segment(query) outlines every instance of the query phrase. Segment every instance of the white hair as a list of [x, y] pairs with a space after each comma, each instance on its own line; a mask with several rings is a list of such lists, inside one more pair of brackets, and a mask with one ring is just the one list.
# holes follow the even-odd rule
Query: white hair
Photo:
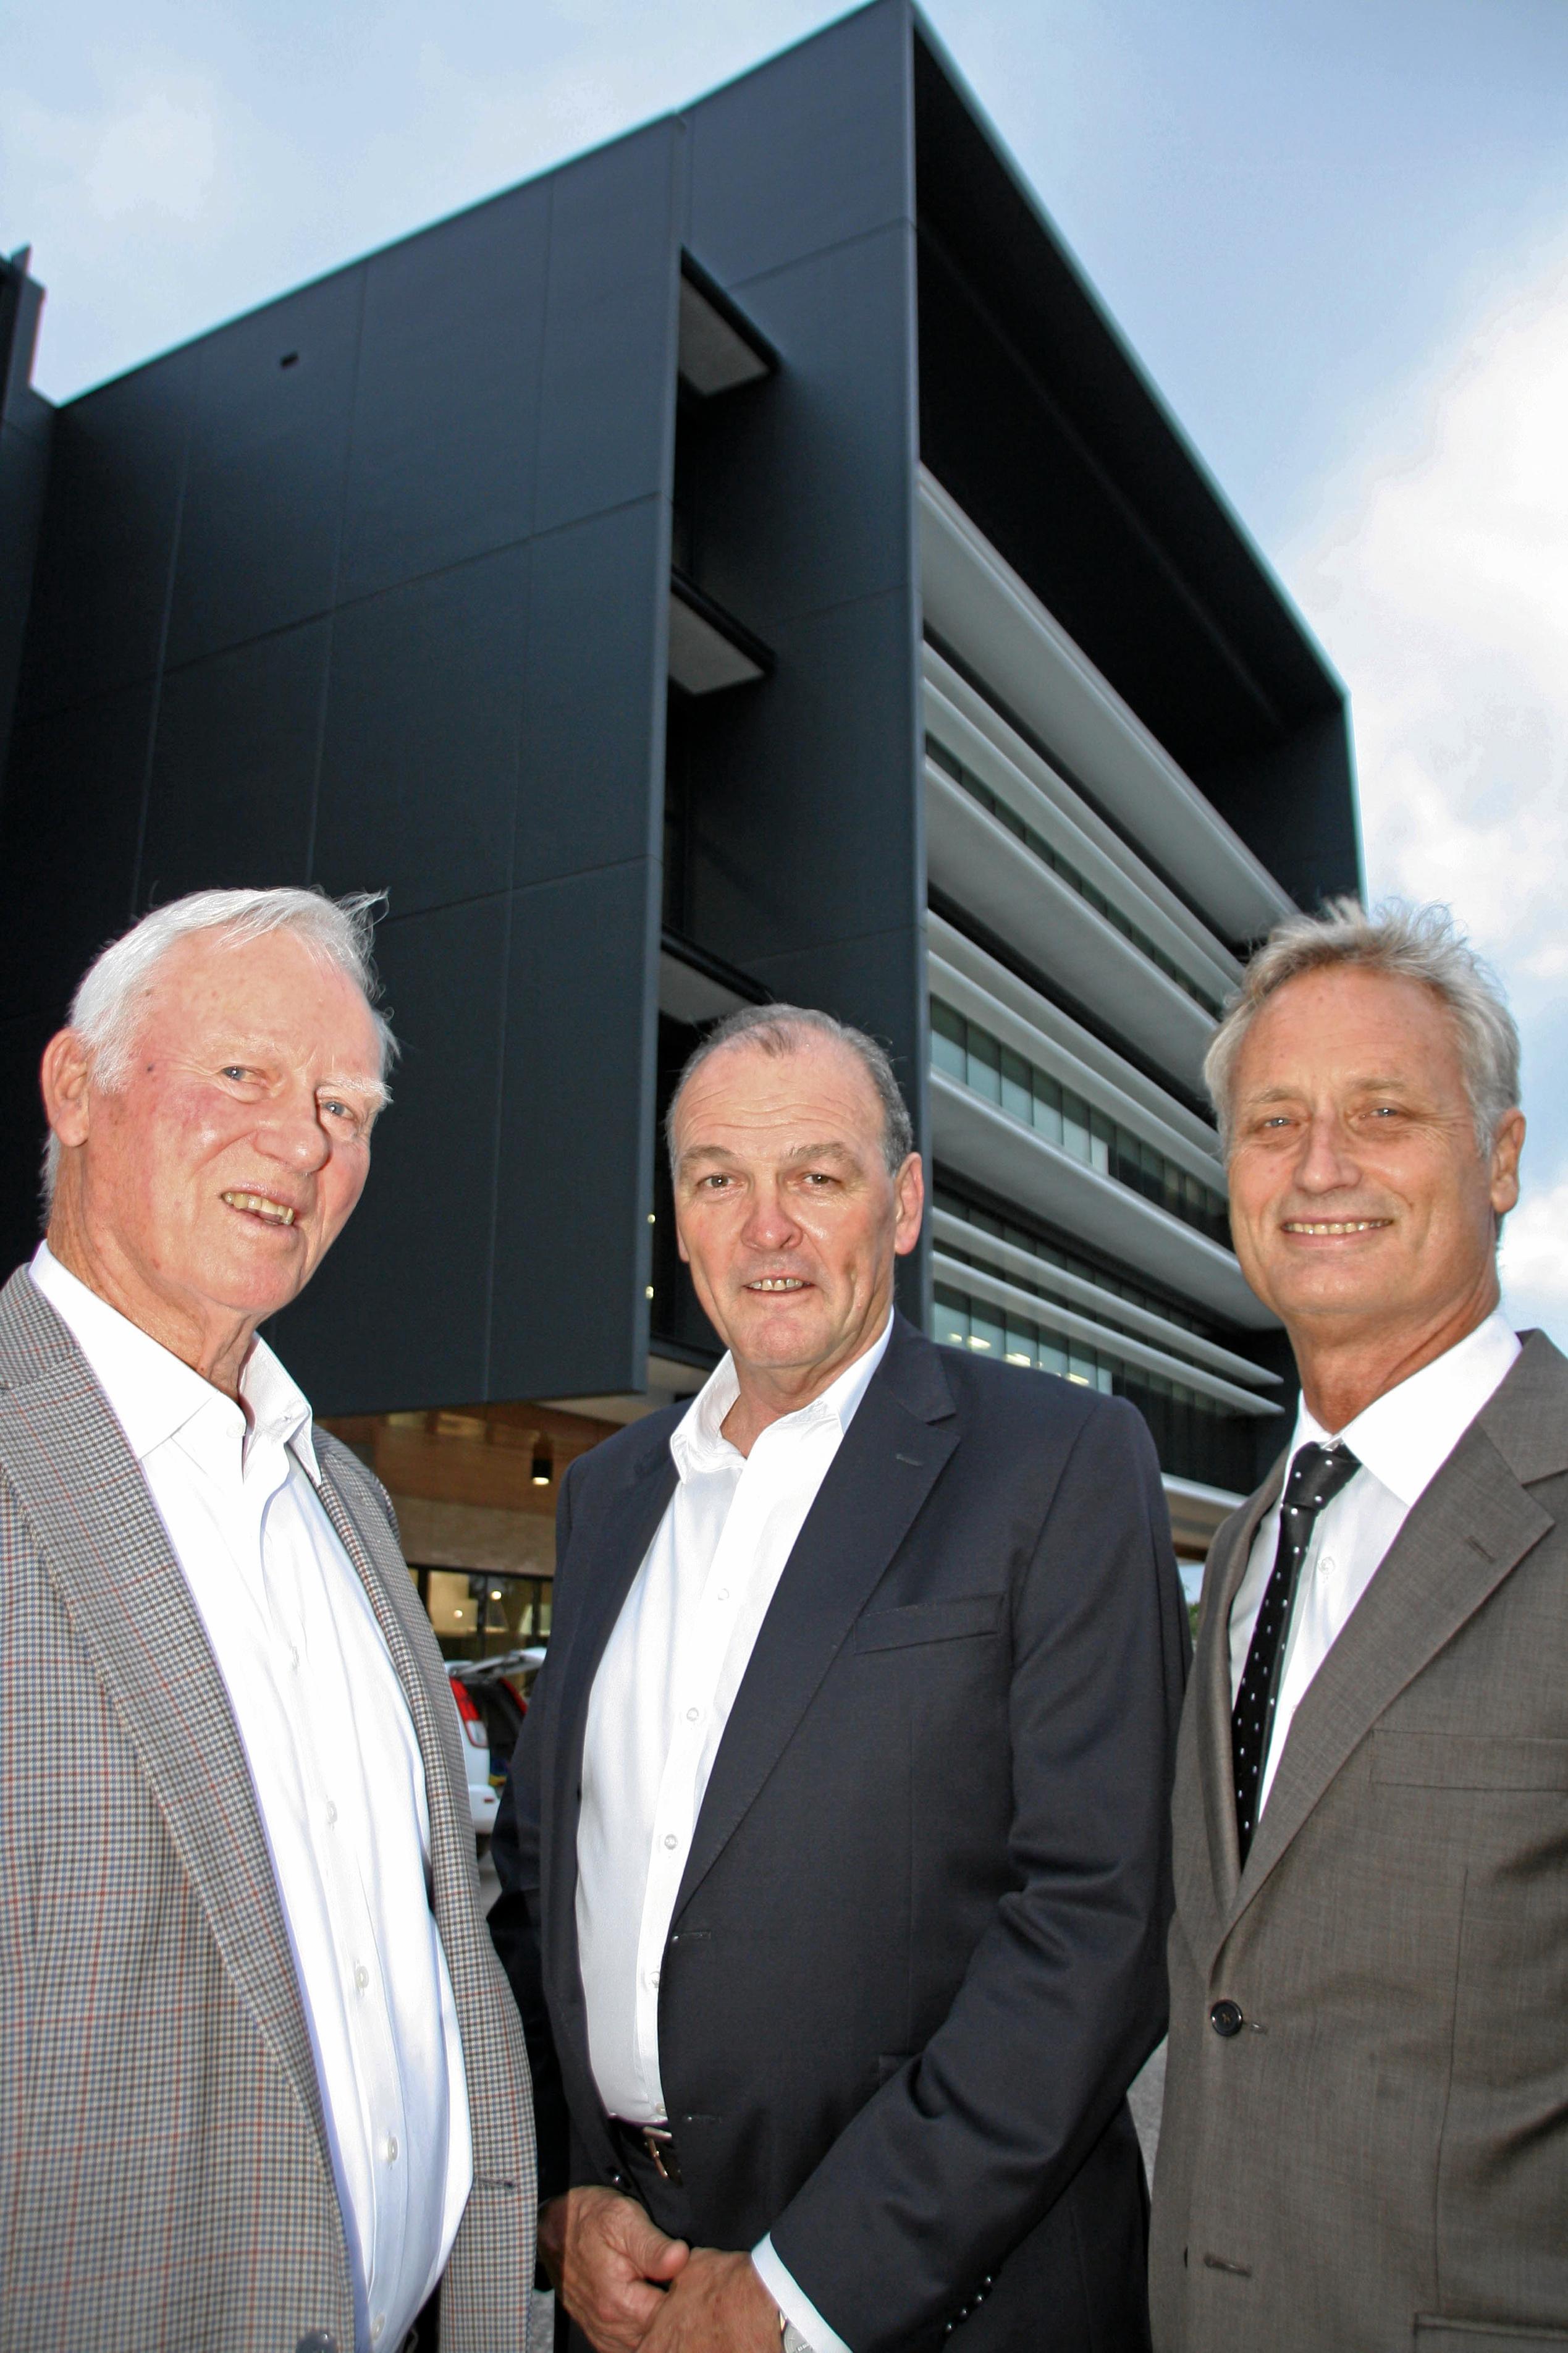
[[1489, 1155], [1500, 1121], [1520, 1103], [1520, 1037], [1499, 980], [1458, 930], [1450, 909], [1438, 903], [1415, 907], [1394, 900], [1369, 913], [1349, 895], [1329, 901], [1319, 915], [1296, 914], [1279, 924], [1252, 956], [1204, 1060], [1204, 1079], [1217, 1114], [1223, 1145], [1228, 1153], [1232, 1139], [1236, 1065], [1246, 1033], [1268, 998], [1289, 981], [1317, 970], [1352, 967], [1421, 983], [1439, 997], [1452, 1022], [1480, 1154]]
[[[362, 992], [377, 1036], [382, 1083], [399, 1050], [388, 1020], [377, 1005], [381, 987], [371, 955], [376, 911], [384, 903], [384, 892], [361, 892], [334, 901], [320, 890], [281, 886], [267, 890], [228, 889], [191, 893], [152, 912], [103, 949], [79, 982], [67, 1020], [89, 1051], [94, 1083], [114, 1092], [124, 1083], [156, 969], [174, 947], [195, 934], [215, 934], [237, 947], [280, 930], [294, 934], [320, 964], [343, 973]], [[58, 1138], [51, 1132], [45, 1148], [42, 1186], [46, 1211], [51, 1206], [61, 1156]]]

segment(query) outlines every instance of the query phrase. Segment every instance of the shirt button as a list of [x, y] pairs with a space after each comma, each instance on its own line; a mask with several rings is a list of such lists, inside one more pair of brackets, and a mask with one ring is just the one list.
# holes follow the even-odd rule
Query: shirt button
[[700, 1716], [700, 1710], [696, 1707], [690, 1707], [686, 1713], [687, 1722], [694, 1723], [698, 1721]]
[[335, 1827], [338, 1818], [338, 1810], [334, 1802], [329, 1801], [326, 1807], [325, 1815], [326, 1825], [330, 1828]]
[[297, 1646], [290, 1644], [289, 1653], [290, 1669], [295, 1672], [299, 1670], [300, 1662], [300, 1655]]
[[396, 2161], [398, 2154], [398, 2143], [395, 2136], [388, 2135], [384, 2144], [384, 2152], [386, 2159], [389, 2163]]
[[729, 1590], [721, 1588], [717, 1594], [717, 1599], [721, 1603], [727, 1602], [730, 1598]]
[[372, 2324], [372, 2336], [374, 2340], [379, 2340], [384, 2332], [385, 2325], [385, 2314], [376, 2315]]
[[368, 1969], [362, 1964], [355, 1967], [353, 1974], [353, 1979], [356, 1989], [362, 1993], [367, 1989], [370, 1982]]
[[663, 1842], [667, 1850], [674, 1850], [679, 1842], [676, 1834], [667, 1834]]
[[1332, 1556], [1324, 1556], [1321, 1561], [1319, 1567], [1321, 1575], [1329, 1576], [1333, 1574], [1336, 1565]]

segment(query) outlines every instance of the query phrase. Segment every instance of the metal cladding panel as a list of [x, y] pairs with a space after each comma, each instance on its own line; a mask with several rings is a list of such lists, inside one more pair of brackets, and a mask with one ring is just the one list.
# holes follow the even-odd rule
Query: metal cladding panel
[[686, 240], [700, 264], [731, 292], [779, 267], [910, 216], [912, 210], [912, 153], [910, 137], [910, 12], [903, 0], [884, 0], [841, 21], [695, 105], [684, 116], [691, 137]]
[[165, 657], [172, 668], [323, 612], [335, 597], [364, 273], [362, 268], [341, 272], [203, 338]]
[[47, 1129], [42, 1109], [38, 1075], [42, 1050], [58, 1023], [52, 1016], [34, 1013], [0, 1020], [0, 1101], [6, 1108], [7, 1145], [0, 1159], [0, 1240], [6, 1271], [31, 1257], [41, 1233], [39, 1176]]
[[668, 493], [674, 414], [679, 266], [678, 206], [679, 129], [667, 119], [552, 174], [547, 299], [540, 392], [537, 491], [533, 528], [539, 533], [624, 502]]
[[353, 1217], [307, 1292], [268, 1333], [320, 1412], [364, 1412], [473, 1401], [485, 1396], [497, 1130], [506, 1025], [508, 901], [500, 896], [385, 922], [377, 937], [377, 957], [403, 1057], [393, 1077], [394, 1101], [374, 1133], [370, 1177]]
[[656, 786], [663, 755], [669, 527], [668, 503], [662, 497], [616, 509], [537, 538], [532, 544], [532, 585], [526, 667], [522, 758], [513, 878], [519, 885], [650, 856], [659, 818]]
[[549, 182], [524, 186], [374, 256], [365, 267], [363, 315], [350, 449], [339, 594], [352, 599], [521, 540], [532, 528], [540, 375], [550, 216]]
[[198, 370], [197, 350], [191, 346], [62, 406], [56, 414], [51, 467], [18, 705], [24, 717], [58, 710], [154, 675], [160, 664], [179, 519], [180, 495]]
[[[149, 680], [64, 711], [17, 723], [13, 739], [5, 800], [0, 805], [0, 1007], [6, 1017], [33, 1013], [58, 1024], [86, 962], [131, 920], [133, 875], [153, 729], [153, 681]], [[35, 1107], [30, 1098], [22, 1110], [30, 1121]]]
[[330, 624], [320, 620], [245, 643], [166, 676], [157, 717], [136, 902], [141, 911], [198, 889], [305, 883], [310, 877], [310, 847], [321, 717], [331, 641]]
[[7, 414], [0, 414], [0, 764], [10, 736], [31, 597], [33, 575], [49, 471], [52, 417], [46, 405], [24, 390], [16, 408], [26, 412], [25, 423]]
[[644, 860], [518, 891], [511, 902], [506, 1074], [497, 1170], [494, 1299], [487, 1397], [585, 1395], [642, 1387], [646, 1361], [654, 1129], [651, 1075], [656, 1048], [657, 867]]
[[693, 937], [742, 969], [879, 933], [907, 933], [921, 920], [922, 875], [916, 871], [918, 810], [910, 776], [909, 596], [898, 591], [792, 618], [778, 633], [778, 673], [763, 689], [742, 691], [706, 712], [690, 814], [689, 884]]
[[747, 313], [785, 357], [779, 376], [718, 401], [701, 417], [702, 454], [693, 493], [704, 590], [771, 645], [784, 619], [909, 586], [910, 569], [906, 529], [910, 452], [909, 227], [896, 224], [791, 264], [744, 288]]
[[314, 839], [313, 877], [333, 893], [366, 887], [385, 888], [395, 917], [491, 892], [509, 879], [516, 811], [528, 623], [530, 550], [526, 543], [411, 582], [340, 609], [334, 627]]

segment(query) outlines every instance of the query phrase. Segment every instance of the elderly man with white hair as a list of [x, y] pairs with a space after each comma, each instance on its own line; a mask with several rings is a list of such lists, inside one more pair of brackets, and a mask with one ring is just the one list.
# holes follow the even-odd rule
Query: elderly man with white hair
[[1167, 2099], [1154, 2192], [1152, 2267], [1156, 2353], [1516, 2353], [1568, 2344], [1568, 1366], [1542, 1334], [1516, 1335], [1499, 1305], [1499, 1225], [1517, 1201], [1522, 1135], [1517, 1033], [1498, 987], [1439, 907], [1367, 913], [1345, 901], [1283, 924], [1256, 955], [1209, 1053], [1207, 1075], [1226, 1146], [1235, 1246], [1252, 1287], [1286, 1325], [1302, 1385], [1290, 1447], [1214, 1541], [1177, 1761]]
[[451, 2353], [521, 2353], [534, 2256], [531, 2101], [521, 2030], [481, 1925], [458, 1732], [439, 1656], [400, 1555], [387, 1498], [350, 1452], [325, 1433], [257, 1327], [300, 1293], [359, 1200], [393, 1045], [369, 964], [371, 902], [288, 889], [202, 892], [152, 913], [97, 959], [46, 1055], [47, 1239], [0, 1296], [0, 2345], [160, 2353], [381, 2353], [416, 2342]]

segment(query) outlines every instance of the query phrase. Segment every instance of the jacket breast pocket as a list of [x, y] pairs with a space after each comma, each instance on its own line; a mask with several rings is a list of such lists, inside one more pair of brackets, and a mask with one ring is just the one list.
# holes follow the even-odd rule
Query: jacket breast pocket
[[1371, 1777], [1374, 1783], [1395, 1786], [1481, 1791], [1568, 1792], [1568, 1740], [1522, 1738], [1501, 1736], [1457, 1736], [1437, 1732], [1378, 1731], [1373, 1734]]
[[861, 1651], [879, 1651], [995, 1635], [1000, 1626], [1005, 1596], [997, 1593], [956, 1598], [866, 1611], [856, 1623], [855, 1648]]

